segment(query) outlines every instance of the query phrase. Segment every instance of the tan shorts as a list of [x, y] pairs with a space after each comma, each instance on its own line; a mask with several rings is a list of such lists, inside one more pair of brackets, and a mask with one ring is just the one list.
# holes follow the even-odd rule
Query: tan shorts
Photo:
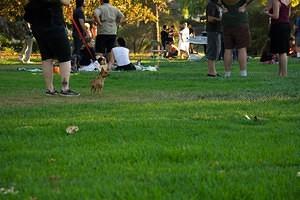
[[242, 25], [244, 26], [232, 27], [224, 27], [224, 48], [227, 49], [234, 49], [234, 48], [238, 49], [245, 48], [249, 47], [250, 43], [250, 37], [251, 39], [249, 27], [248, 25]]

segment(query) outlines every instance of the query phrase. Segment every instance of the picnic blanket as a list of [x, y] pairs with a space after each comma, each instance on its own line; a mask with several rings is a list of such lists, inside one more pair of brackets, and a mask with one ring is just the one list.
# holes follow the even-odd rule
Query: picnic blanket
[[33, 72], [42, 72], [42, 69], [40, 68], [30, 68], [21, 67], [17, 68], [18, 71], [22, 71]]

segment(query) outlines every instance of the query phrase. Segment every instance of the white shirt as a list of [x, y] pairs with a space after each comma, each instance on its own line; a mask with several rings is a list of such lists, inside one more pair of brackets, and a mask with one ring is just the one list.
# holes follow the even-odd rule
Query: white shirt
[[178, 47], [179, 49], [187, 52], [188, 54], [189, 50], [189, 29], [186, 27], [178, 33], [180, 34], [179, 37], [180, 37], [179, 40]]
[[113, 55], [115, 59], [117, 66], [121, 66], [130, 64], [129, 53], [129, 49], [124, 47], [114, 47], [112, 50]]

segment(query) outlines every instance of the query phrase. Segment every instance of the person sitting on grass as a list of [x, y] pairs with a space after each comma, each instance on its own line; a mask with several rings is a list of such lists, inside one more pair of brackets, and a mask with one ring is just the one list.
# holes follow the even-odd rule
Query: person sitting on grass
[[95, 51], [93, 47], [93, 42], [91, 38], [89, 37], [85, 38], [87, 46], [83, 44], [80, 50], [80, 56], [79, 65], [82, 66], [86, 66], [92, 63], [94, 58], [96, 57]]
[[109, 59], [108, 69], [111, 70], [111, 69], [119, 71], [121, 71], [136, 70], [135, 66], [130, 62], [129, 54], [129, 50], [130, 49], [126, 48], [126, 44], [125, 40], [121, 37], [120, 36], [117, 40], [118, 46], [113, 48], [112, 47], [111, 55]]
[[270, 48], [270, 43], [271, 45], [269, 38], [265, 43], [262, 49], [260, 60], [261, 63], [268, 64], [273, 64], [277, 63], [276, 59], [276, 55], [271, 53]]
[[167, 55], [166, 57], [170, 59], [175, 58], [178, 56], [179, 50], [176, 45], [172, 42], [171, 41], [168, 45], [167, 49], [168, 49]]

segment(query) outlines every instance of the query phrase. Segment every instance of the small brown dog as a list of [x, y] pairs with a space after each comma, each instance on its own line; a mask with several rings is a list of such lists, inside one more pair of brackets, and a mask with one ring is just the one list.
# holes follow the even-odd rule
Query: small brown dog
[[106, 77], [110, 74], [109, 73], [102, 65], [102, 67], [100, 72], [95, 79], [91, 81], [91, 92], [94, 93], [98, 92], [98, 94], [101, 94], [102, 90], [104, 86], [104, 82]]

